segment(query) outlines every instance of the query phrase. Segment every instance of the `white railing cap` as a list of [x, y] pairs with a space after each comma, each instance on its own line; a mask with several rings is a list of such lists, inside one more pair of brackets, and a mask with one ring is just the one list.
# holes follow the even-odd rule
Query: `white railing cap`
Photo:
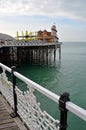
[[66, 104], [66, 109], [70, 111], [82, 119], [86, 121], [86, 110], [80, 107], [73, 103], [68, 101]]

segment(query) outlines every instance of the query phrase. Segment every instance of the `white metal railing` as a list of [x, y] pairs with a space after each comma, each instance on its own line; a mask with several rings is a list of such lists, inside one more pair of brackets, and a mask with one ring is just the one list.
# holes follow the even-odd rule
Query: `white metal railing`
[[5, 47], [16, 46], [14, 47], [23, 46], [41, 46], [54, 45], [61, 45], [63, 43], [59, 42], [56, 42], [46, 43], [38, 41], [34, 41], [36, 42], [32, 41], [32, 42], [28, 41], [24, 42], [26, 41], [18, 41], [14, 40], [16, 41], [7, 41], [2, 44], [0, 44], [0, 47]]
[[[19, 90], [17, 86], [16, 86], [15, 90], [17, 95], [17, 112], [20, 116], [22, 119], [31, 130], [58, 130], [58, 129], [62, 130], [66, 130], [66, 127], [65, 129], [59, 128], [59, 123], [62, 128], [61, 123], [62, 118], [61, 120], [60, 118], [60, 123], [59, 121], [55, 119], [46, 112], [41, 110], [40, 105], [40, 103], [37, 103], [36, 98], [34, 94], [35, 89], [36, 90], [43, 94], [58, 104], [61, 104], [59, 105], [60, 109], [60, 113], [62, 110], [62, 112], [65, 116], [64, 110], [69, 110], [69, 111], [73, 113], [82, 119], [86, 121], [86, 110], [82, 108], [67, 100], [62, 100], [64, 99], [64, 95], [62, 95], [62, 97], [57, 95], [41, 86], [34, 82], [22, 75], [15, 71], [14, 70], [13, 75], [23, 81], [27, 86], [28, 90], [25, 92], [24, 93], [20, 90]], [[2, 93], [6, 98], [12, 107], [14, 108], [13, 95], [12, 83], [10, 81], [9, 82], [5, 72], [6, 71], [12, 73], [12, 69], [0, 63], [0, 67], [4, 70], [3, 71], [0, 75], [0, 90]], [[67, 115], [67, 111], [66, 112]]]
[[[20, 74], [16, 72], [14, 72], [16, 76], [17, 77], [26, 83], [28, 90], [25, 92], [24, 93], [20, 90], [19, 90], [17, 86], [16, 87], [17, 101], [17, 113], [30, 129], [31, 130], [58, 130], [59, 122], [59, 121], [55, 119], [51, 116], [45, 111], [42, 111], [40, 107], [40, 102], [39, 104], [36, 100], [36, 98], [34, 94], [35, 89], [36, 89], [45, 95], [51, 98], [53, 98], [52, 96], [54, 96], [54, 101], [55, 100], [57, 100], [58, 103], [59, 96], [56, 95], [37, 84]], [[7, 71], [11, 73], [12, 70], [8, 67], [0, 63], [1, 68], [2, 66], [3, 71], [0, 75], [0, 90], [12, 107], [13, 109], [14, 107], [13, 90], [13, 86], [11, 82], [9, 81], [8, 80], [7, 75], [6, 77], [6, 72], [4, 71]]]

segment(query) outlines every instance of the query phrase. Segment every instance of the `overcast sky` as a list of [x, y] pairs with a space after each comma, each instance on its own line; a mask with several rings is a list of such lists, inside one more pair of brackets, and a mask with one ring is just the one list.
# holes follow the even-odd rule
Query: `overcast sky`
[[27, 30], [32, 31], [36, 31], [40, 29], [42, 30], [46, 29], [50, 31], [52, 25], [55, 23], [57, 27], [58, 32], [58, 36], [61, 42], [62, 41], [86, 41], [86, 0], [0, 0], [0, 33], [5, 33], [14, 36], [16, 35], [16, 31], [20, 31], [19, 32], [21, 36], [22, 29], [23, 31]]

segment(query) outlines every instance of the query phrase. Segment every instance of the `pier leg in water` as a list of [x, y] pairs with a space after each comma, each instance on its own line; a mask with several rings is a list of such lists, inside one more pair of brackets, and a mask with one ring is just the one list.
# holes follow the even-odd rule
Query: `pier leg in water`
[[59, 47], [59, 61], [61, 61], [61, 47]]
[[56, 48], [54, 48], [54, 64], [56, 60]]

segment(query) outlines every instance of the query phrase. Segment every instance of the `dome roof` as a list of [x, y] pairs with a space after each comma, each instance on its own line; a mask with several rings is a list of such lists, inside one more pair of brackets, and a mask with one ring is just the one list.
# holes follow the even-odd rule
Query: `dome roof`
[[52, 25], [51, 30], [53, 30], [58, 31], [56, 29], [56, 25]]
[[0, 33], [0, 40], [4, 41], [9, 40], [15, 41], [16, 39], [11, 36], [6, 34]]

